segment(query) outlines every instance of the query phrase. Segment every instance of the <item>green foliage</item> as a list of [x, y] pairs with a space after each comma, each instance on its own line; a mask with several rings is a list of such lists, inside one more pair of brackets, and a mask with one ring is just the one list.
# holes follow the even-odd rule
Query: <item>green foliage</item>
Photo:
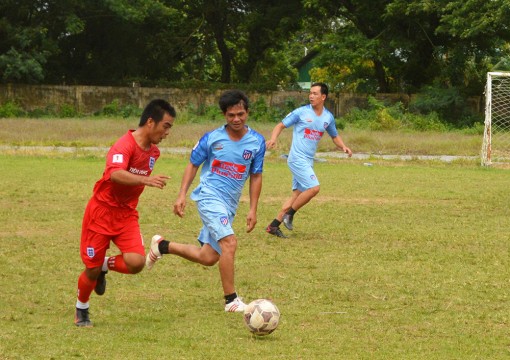
[[[337, 128], [342, 130], [348, 125], [358, 129], [367, 129], [377, 131], [411, 130], [416, 131], [447, 131], [451, 128], [463, 128], [468, 129], [472, 126], [483, 121], [480, 114], [474, 114], [463, 109], [464, 113], [453, 123], [444, 117], [445, 111], [436, 111], [436, 109], [446, 108], [451, 98], [461, 100], [462, 108], [467, 107], [461, 97], [437, 96], [432, 92], [433, 96], [418, 96], [411, 104], [411, 111], [405, 108], [402, 103], [388, 104], [372, 96], [368, 96], [368, 105], [364, 108], [355, 108], [343, 117], [336, 120]], [[294, 97], [287, 97], [282, 104], [270, 106], [264, 95], [258, 95], [250, 105], [250, 121], [261, 123], [276, 123], [280, 121], [291, 111], [300, 105]], [[83, 116], [75, 107], [69, 104], [60, 105], [50, 104], [41, 109], [36, 109], [26, 112], [15, 102], [8, 102], [1, 107], [0, 116], [5, 117], [15, 117], [28, 116], [34, 118], [72, 118]], [[188, 123], [205, 123], [213, 121], [222, 121], [223, 116], [217, 105], [202, 105], [196, 106], [191, 104], [178, 111], [178, 121], [183, 124]], [[93, 115], [115, 118], [138, 118], [143, 110], [132, 104], [122, 104], [119, 99], [115, 99]], [[473, 133], [478, 133], [480, 129], [475, 129]]]
[[124, 118], [132, 117], [136, 117], [139, 118], [144, 110], [136, 106], [131, 104], [126, 104], [128, 105], [123, 105], [120, 109], [120, 115]]
[[99, 115], [110, 116], [118, 116], [120, 112], [120, 102], [118, 99], [114, 99], [110, 104], [105, 105], [101, 111], [100, 111]]
[[344, 118], [336, 118], [335, 120], [336, 128], [339, 130], [344, 130], [346, 126], [346, 122]]
[[0, 56], [0, 71], [2, 74], [2, 78], [3, 82], [20, 82], [37, 83], [44, 79], [43, 63], [46, 61], [40, 54], [22, 51], [20, 52], [13, 48], [12, 48]]
[[11, 118], [25, 116], [25, 112], [16, 102], [8, 101], [5, 103], [0, 105], [0, 118]]
[[422, 90], [411, 102], [409, 106], [410, 111], [425, 114], [437, 113], [440, 118], [452, 125], [459, 128], [473, 125], [475, 122], [480, 120], [480, 115], [474, 114], [468, 106], [466, 97], [462, 96], [460, 89], [456, 87], [426, 86]]
[[206, 106], [199, 106], [195, 111], [194, 113], [193, 108], [194, 107], [188, 107], [188, 111], [189, 109], [191, 111], [191, 115], [196, 115], [198, 119], [202, 119], [206, 121], [215, 121], [221, 119], [223, 116], [221, 112], [221, 110], [218, 105], [208, 105]]
[[137, 80], [141, 85], [149, 87], [151, 86], [171, 88], [182, 89], [188, 89], [200, 91], [206, 89], [211, 92], [214, 91], [232, 89], [234, 88], [248, 92], [252, 91], [261, 93], [274, 91], [278, 89], [278, 84], [274, 82], [260, 82], [238, 83], [223, 83], [215, 81], [190, 80], [174, 81], [156, 80], [143, 79]]
[[267, 105], [267, 100], [261, 96], [255, 101], [251, 103], [250, 110], [250, 119], [255, 121], [262, 122], [276, 122], [280, 121], [292, 110], [297, 107], [295, 100], [291, 98], [287, 98], [284, 102], [282, 106], [271, 106], [271, 107]]
[[28, 112], [28, 117], [33, 118], [41, 118], [50, 117], [48, 116], [56, 117], [56, 114], [53, 112], [50, 116], [46, 109], [40, 109], [38, 108]]
[[[73, 0], [49, 1], [5, 1], [0, 2], [0, 81], [22, 83], [125, 85], [135, 81], [145, 86], [166, 86], [196, 89], [231, 86], [262, 91], [296, 86], [296, 65], [312, 50], [319, 54], [311, 71], [313, 79], [326, 81], [334, 92], [359, 92], [369, 94], [388, 92], [414, 93], [427, 86], [441, 84], [460, 88], [460, 97], [482, 94], [485, 74], [488, 69], [507, 67], [504, 60], [510, 56], [507, 0], [448, 0], [432, 1], [418, 0], [352, 1], [316, 0], [276, 2], [248, 0], [190, 1], [127, 0], [86, 2]], [[381, 114], [382, 127], [394, 127], [385, 114]], [[442, 109], [431, 109], [443, 116]]]
[[[260, 96], [254, 101], [250, 103], [250, 109], [249, 122], [270, 123], [277, 122], [281, 120], [292, 110], [297, 106], [295, 100], [291, 98], [285, 100], [282, 106], [268, 106], [267, 101], [264, 96]], [[223, 115], [217, 105], [199, 106], [188, 105], [183, 112], [178, 113], [178, 121], [181, 123], [201, 123], [213, 121], [223, 120]]]
[[462, 129], [462, 131], [464, 134], [471, 135], [481, 135], [484, 133], [485, 129], [485, 124], [482, 122], [475, 122], [472, 127], [467, 127]]
[[510, 57], [506, 56], [507, 57], [502, 57], [493, 67], [491, 70], [494, 71], [510, 71]]
[[[369, 94], [395, 92], [415, 93], [427, 85], [440, 84], [461, 88], [460, 97], [479, 96], [483, 93], [486, 72], [491, 70], [493, 65], [509, 55], [510, 34], [506, 26], [509, 14], [508, 2], [504, 0], [487, 1], [481, 0], [444, 0], [436, 1], [414, 0], [409, 1], [393, 0], [383, 1], [361, 0], [347, 2], [330, 0], [307, 0], [303, 3], [310, 11], [307, 26], [321, 42], [312, 42], [320, 53], [314, 75], [326, 81], [334, 89], [345, 91], [355, 91]], [[310, 43], [303, 43], [310, 49]], [[333, 18], [327, 14], [335, 14]]]
[[440, 118], [437, 113], [433, 112], [423, 115], [408, 112], [400, 102], [390, 105], [385, 105], [383, 101], [378, 100], [370, 95], [367, 100], [369, 105], [367, 109], [362, 109], [356, 108], [351, 111], [344, 117], [344, 121], [359, 129], [368, 129], [376, 131], [411, 130], [415, 131], [447, 131], [448, 127]]
[[250, 119], [254, 120], [255, 121], [260, 121], [266, 118], [269, 108], [266, 103], [266, 101], [263, 97], [259, 97], [256, 101], [252, 102], [250, 106]]
[[73, 105], [67, 104], [63, 104], [59, 106], [52, 104], [47, 104], [44, 108], [40, 108], [34, 109], [28, 112], [28, 116], [32, 118], [74, 118], [80, 116], [79, 112], [77, 110]]
[[224, 118], [218, 105], [202, 105], [196, 106], [193, 104], [188, 104], [185, 108], [177, 112], [177, 120], [179, 124], [195, 124], [213, 122], [220, 121]]
[[443, 122], [441, 120], [436, 112], [431, 112], [428, 114], [423, 115], [421, 114], [406, 113], [405, 117], [407, 122], [412, 126], [410, 126], [413, 130], [420, 131], [426, 131], [445, 132], [450, 128]]
[[67, 104], [63, 104], [62, 106], [61, 104], [58, 114], [58, 116], [62, 118], [71, 118], [79, 116], [79, 114], [75, 107], [72, 105]]
[[139, 117], [143, 110], [134, 105], [130, 104], [125, 105], [121, 104], [120, 99], [114, 99], [111, 103], [104, 106], [102, 110], [95, 114], [95, 115], [99, 116], [116, 117], [128, 118], [129, 117]]

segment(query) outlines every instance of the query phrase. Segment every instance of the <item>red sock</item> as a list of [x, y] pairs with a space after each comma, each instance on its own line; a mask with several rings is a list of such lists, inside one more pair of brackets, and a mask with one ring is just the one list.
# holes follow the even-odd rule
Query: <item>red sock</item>
[[78, 288], [77, 292], [78, 300], [83, 303], [87, 303], [89, 300], [91, 294], [94, 289], [97, 282], [97, 280], [92, 280], [87, 277], [85, 273], [86, 272], [82, 272], [78, 280]]
[[116, 255], [118, 256], [113, 256], [108, 259], [107, 263], [108, 269], [117, 272], [125, 274], [131, 274], [126, 265], [122, 255]]

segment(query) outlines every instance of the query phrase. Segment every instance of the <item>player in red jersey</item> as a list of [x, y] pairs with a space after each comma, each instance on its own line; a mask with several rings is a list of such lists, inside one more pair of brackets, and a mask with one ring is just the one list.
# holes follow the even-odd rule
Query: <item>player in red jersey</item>
[[[147, 105], [141, 116], [138, 129], [130, 130], [111, 147], [107, 155], [105, 169], [102, 177], [95, 185], [83, 218], [80, 253], [85, 269], [79, 276], [75, 319], [76, 326], [87, 327], [92, 326], [89, 316], [89, 299], [93, 289], [99, 295], [103, 295], [106, 287], [105, 274], [110, 270], [126, 274], [136, 274], [143, 269], [145, 262], [145, 252], [136, 209], [140, 196], [146, 186], [164, 188], [169, 177], [162, 175], [151, 176], [154, 165], [160, 154], [157, 144], [167, 137], [176, 116], [176, 110], [165, 100], [155, 99]], [[105, 256], [111, 240], [116, 245], [122, 254], [110, 257]]]

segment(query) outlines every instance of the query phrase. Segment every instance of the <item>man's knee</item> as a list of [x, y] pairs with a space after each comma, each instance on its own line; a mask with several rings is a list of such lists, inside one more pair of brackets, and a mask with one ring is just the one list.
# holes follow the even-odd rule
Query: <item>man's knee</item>
[[205, 266], [212, 266], [216, 264], [218, 260], [218, 258], [210, 257], [202, 257], [200, 263]]
[[135, 256], [137, 257], [132, 256], [128, 258], [124, 258], [124, 260], [128, 269], [131, 274], [136, 274], [142, 271], [145, 265], [145, 257], [141, 256]]
[[309, 189], [308, 191], [310, 191], [311, 196], [314, 197], [320, 192], [320, 186], [316, 186], [314, 187]]
[[101, 266], [97, 267], [91, 268], [86, 268], [85, 271], [85, 275], [91, 280], [97, 280], [101, 272]]
[[207, 245], [201, 248], [199, 259], [199, 263], [205, 266], [211, 266], [215, 265], [218, 261], [219, 259], [219, 255], [212, 247]]
[[237, 240], [235, 236], [231, 235], [222, 239], [220, 243], [221, 243], [221, 251], [224, 252], [235, 252], [237, 248]]
[[220, 240], [220, 247], [222, 251], [222, 254], [234, 254], [236, 250], [237, 246], [237, 240], [235, 236], [234, 235], [230, 235]]

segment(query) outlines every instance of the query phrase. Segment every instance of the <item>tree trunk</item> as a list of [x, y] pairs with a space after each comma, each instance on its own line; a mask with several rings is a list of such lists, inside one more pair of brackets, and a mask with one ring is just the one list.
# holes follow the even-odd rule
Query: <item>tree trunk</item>
[[374, 60], [375, 74], [378, 82], [379, 88], [378, 92], [385, 93], [389, 93], [389, 86], [384, 68], [382, 62], [378, 60]]

